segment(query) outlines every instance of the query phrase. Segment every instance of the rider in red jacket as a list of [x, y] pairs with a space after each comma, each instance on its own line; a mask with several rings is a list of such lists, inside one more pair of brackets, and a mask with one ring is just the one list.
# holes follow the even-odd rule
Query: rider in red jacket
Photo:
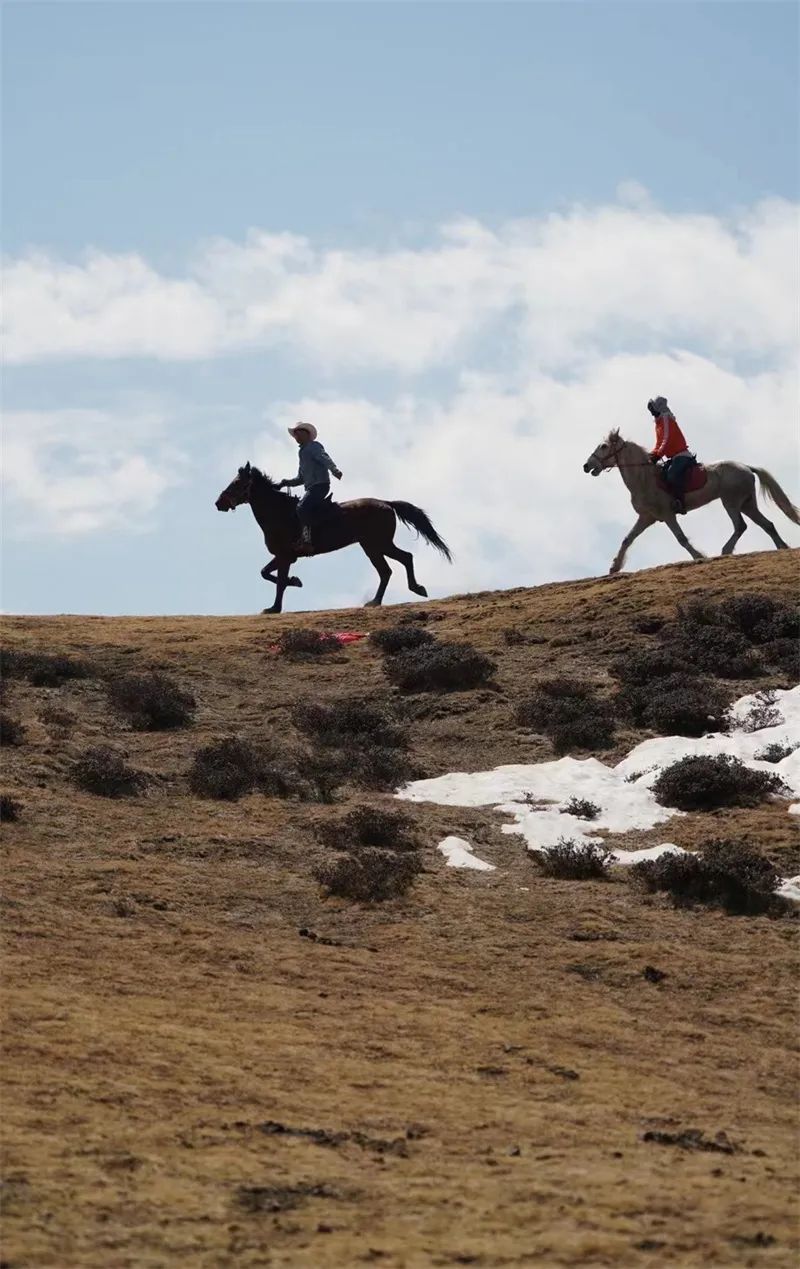
[[663, 459], [667, 460], [664, 466], [664, 475], [673, 496], [673, 509], [684, 515], [686, 511], [683, 495], [684, 479], [686, 474], [696, 461], [694, 456], [689, 452], [686, 440], [665, 397], [660, 396], [648, 401], [648, 409], [654, 418], [656, 427], [656, 444], [650, 455], [651, 462], [656, 463]]

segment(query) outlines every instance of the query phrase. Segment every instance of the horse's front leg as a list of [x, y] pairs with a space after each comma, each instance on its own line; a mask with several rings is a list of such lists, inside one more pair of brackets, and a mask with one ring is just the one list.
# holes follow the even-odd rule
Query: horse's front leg
[[675, 515], [671, 514], [665, 518], [665, 523], [681, 546], [688, 552], [695, 561], [705, 560], [706, 556], [701, 552], [697, 551], [686, 536], [681, 527]]
[[618, 573], [623, 566], [628, 549], [635, 539], [654, 523], [654, 519], [650, 514], [642, 513], [633, 527], [624, 538], [609, 570], [610, 575]]
[[[263, 579], [278, 586], [278, 579], [272, 571], [277, 563], [277, 557], [273, 557], [262, 569], [260, 574]], [[288, 576], [286, 582], [287, 586], [302, 588], [303, 584], [301, 580], [295, 576]]]
[[289, 583], [289, 569], [290, 565], [288, 561], [282, 561], [278, 564], [277, 577], [274, 579], [276, 587], [276, 594], [274, 603], [270, 608], [263, 610], [265, 614], [276, 614], [282, 611], [283, 596], [286, 588]]

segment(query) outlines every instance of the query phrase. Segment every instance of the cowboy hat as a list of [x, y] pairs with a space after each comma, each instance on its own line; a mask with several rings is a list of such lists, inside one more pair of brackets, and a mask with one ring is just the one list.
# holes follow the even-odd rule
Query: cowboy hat
[[296, 440], [297, 436], [297, 432], [301, 430], [307, 432], [311, 440], [315, 440], [317, 436], [317, 430], [314, 425], [306, 423], [298, 423], [288, 429], [289, 432]]

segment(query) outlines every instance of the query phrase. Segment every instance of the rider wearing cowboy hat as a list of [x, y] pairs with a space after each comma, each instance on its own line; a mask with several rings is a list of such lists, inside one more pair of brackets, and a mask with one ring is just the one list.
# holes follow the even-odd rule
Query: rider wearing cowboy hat
[[288, 429], [299, 445], [299, 470], [296, 478], [281, 480], [279, 487], [294, 487], [303, 485], [305, 492], [298, 505], [297, 509], [302, 528], [302, 535], [297, 549], [299, 554], [311, 554], [311, 527], [317, 513], [330, 493], [330, 473], [338, 480], [342, 478], [342, 473], [317, 439], [317, 430], [312, 424], [299, 423]]
[[673, 497], [673, 509], [682, 514], [687, 513], [683, 497], [684, 478], [689, 469], [696, 461], [695, 456], [688, 451], [687, 443], [674, 415], [670, 409], [666, 397], [660, 396], [648, 401], [647, 408], [655, 420], [656, 432], [656, 444], [650, 455], [651, 462], [657, 463], [662, 459], [667, 459], [664, 469], [664, 475]]

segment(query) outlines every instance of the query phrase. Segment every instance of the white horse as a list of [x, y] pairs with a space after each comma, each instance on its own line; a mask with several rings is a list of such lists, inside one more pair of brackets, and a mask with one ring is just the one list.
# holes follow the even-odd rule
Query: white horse
[[[621, 570], [628, 549], [635, 539], [655, 522], [664, 522], [684, 549], [696, 560], [706, 558], [690, 542], [682, 530], [672, 506], [673, 495], [662, 488], [657, 469], [644, 448], [636, 443], [623, 439], [615, 428], [592, 453], [584, 466], [584, 471], [595, 476], [616, 466], [631, 495], [631, 502], [639, 518], [624, 538], [609, 570], [612, 575]], [[800, 525], [800, 512], [771, 474], [767, 470], [731, 461], [706, 465], [707, 483], [703, 488], [684, 494], [684, 502], [688, 513], [720, 498], [732, 521], [735, 531], [722, 548], [722, 555], [730, 555], [747, 527], [744, 515], [766, 531], [778, 549], [789, 549], [774, 527], [757, 506], [755, 478], [759, 480], [762, 493], [770, 498], [794, 524]]]

